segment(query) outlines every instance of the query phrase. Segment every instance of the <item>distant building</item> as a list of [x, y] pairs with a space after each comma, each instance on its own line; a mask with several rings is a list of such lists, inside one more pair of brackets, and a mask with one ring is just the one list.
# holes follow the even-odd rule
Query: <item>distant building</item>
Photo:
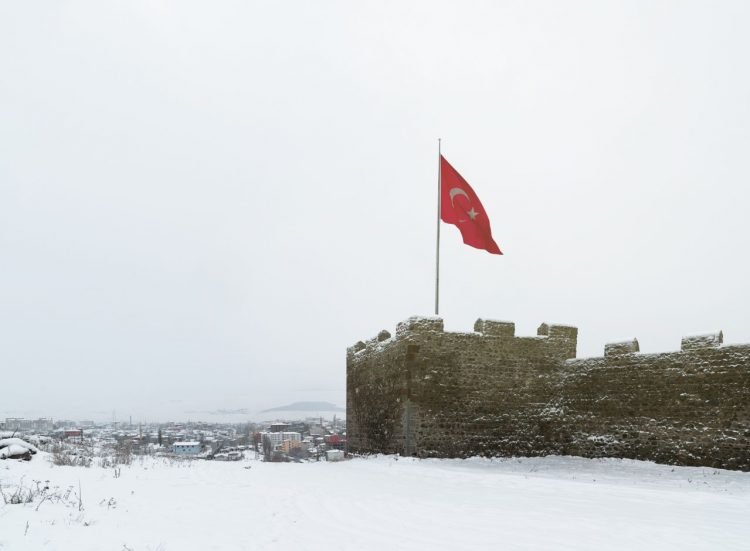
[[280, 443], [276, 448], [276, 451], [279, 451], [285, 454], [289, 454], [291, 450], [300, 448], [304, 445], [301, 441], [297, 440], [286, 440]]
[[5, 430], [20, 431], [51, 432], [54, 426], [52, 418], [24, 419], [26, 418], [6, 418], [4, 425]]
[[194, 442], [177, 442], [173, 443], [173, 453], [176, 455], [185, 456], [196, 455], [201, 452], [201, 446], [199, 442], [192, 441]]
[[346, 446], [346, 437], [338, 434], [333, 434], [324, 436], [324, 441], [328, 448], [344, 450]]
[[269, 426], [269, 432], [275, 433], [284, 432], [288, 432], [289, 430], [290, 424], [286, 423], [275, 423]]
[[267, 435], [274, 447], [281, 445], [284, 441], [290, 441], [301, 442], [302, 440], [301, 434], [297, 432], [267, 432], [261, 433], [262, 437]]

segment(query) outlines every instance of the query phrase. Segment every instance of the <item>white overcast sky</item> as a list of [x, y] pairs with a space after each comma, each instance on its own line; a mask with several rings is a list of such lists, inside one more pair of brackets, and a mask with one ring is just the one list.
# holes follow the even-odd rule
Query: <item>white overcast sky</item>
[[345, 348], [411, 315], [433, 313], [437, 138], [443, 138], [443, 153], [475, 189], [490, 217], [502, 257], [464, 246], [455, 227], [443, 225], [441, 314], [448, 330], [470, 330], [477, 316], [515, 321], [518, 335], [531, 335], [542, 321], [579, 326], [579, 356], [600, 356], [606, 342], [637, 336], [645, 352], [676, 350], [683, 335], [723, 329], [726, 342], [750, 342], [750, 188], [750, 3], [724, 1], [446, 2], [0, 1], [0, 417], [14, 415], [92, 418], [183, 419], [205, 410], [270, 407], [297, 400], [345, 401]]

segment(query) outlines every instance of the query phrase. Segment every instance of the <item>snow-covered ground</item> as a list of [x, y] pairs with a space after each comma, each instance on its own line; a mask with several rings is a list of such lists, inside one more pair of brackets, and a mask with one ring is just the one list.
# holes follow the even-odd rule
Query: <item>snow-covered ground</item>
[[0, 484], [7, 499], [20, 483], [26, 489], [48, 486], [56, 498], [22, 504], [4, 504], [0, 496], [0, 551], [54, 550], [65, 551], [180, 551], [293, 549], [298, 550], [491, 549], [514, 550], [645, 550], [750, 550], [750, 474], [706, 468], [680, 468], [626, 460], [590, 460], [567, 457], [509, 459], [417, 460], [387, 456], [333, 463], [274, 464], [247, 459], [236, 463], [201, 461], [183, 462], [149, 459], [115, 469], [50, 466], [45, 453], [38, 453], [31, 462], [0, 461]]

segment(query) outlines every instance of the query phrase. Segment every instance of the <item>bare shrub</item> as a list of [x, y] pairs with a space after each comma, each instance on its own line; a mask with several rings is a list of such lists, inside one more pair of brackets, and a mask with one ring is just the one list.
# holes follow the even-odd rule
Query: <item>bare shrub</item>
[[133, 443], [128, 440], [122, 440], [115, 445], [113, 462], [116, 466], [118, 464], [131, 465], [133, 458]]
[[4, 490], [0, 484], [0, 494], [2, 497], [4, 504], [16, 504], [31, 503], [34, 499], [34, 489], [30, 487], [26, 487], [22, 484], [20, 484], [14, 489]]
[[79, 446], [70, 446], [62, 442], [56, 442], [51, 449], [52, 463], [57, 466], [73, 466], [90, 467], [93, 459], [90, 455], [91, 451]]

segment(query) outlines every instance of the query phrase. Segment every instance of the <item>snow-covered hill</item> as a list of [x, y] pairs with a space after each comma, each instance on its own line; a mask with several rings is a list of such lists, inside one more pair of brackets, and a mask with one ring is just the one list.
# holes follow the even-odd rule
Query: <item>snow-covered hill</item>
[[7, 500], [21, 488], [34, 494], [30, 503], [4, 504], [0, 496], [0, 551], [56, 550], [61, 551], [176, 551], [293, 549], [298, 550], [449, 550], [480, 549], [527, 550], [645, 550], [748, 550], [750, 543], [750, 474], [704, 468], [680, 468], [626, 460], [593, 460], [565, 457], [509, 459], [419, 460], [387, 456], [333, 463], [278, 464], [247, 460], [235, 463], [196, 461], [179, 463], [149, 459], [115, 469], [51, 466], [43, 452], [30, 462], [0, 461], [0, 485]]

